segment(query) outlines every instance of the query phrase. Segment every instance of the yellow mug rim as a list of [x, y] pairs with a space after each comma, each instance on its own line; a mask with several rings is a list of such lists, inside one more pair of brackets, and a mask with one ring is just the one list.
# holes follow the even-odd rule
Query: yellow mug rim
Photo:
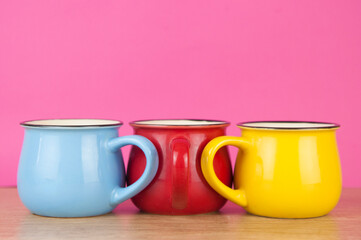
[[237, 124], [238, 127], [242, 129], [268, 130], [285, 130], [289, 131], [310, 130], [329, 130], [336, 129], [340, 128], [341, 125], [336, 123], [327, 122], [309, 121], [249, 121], [245, 122], [241, 122]]

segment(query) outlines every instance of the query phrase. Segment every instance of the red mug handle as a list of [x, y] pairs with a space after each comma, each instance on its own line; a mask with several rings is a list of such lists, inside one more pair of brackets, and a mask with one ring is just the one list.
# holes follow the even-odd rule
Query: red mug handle
[[188, 201], [189, 165], [189, 148], [190, 144], [188, 140], [184, 138], [176, 138], [172, 140], [170, 145], [171, 151], [171, 155], [170, 159], [172, 160], [172, 189], [171, 198], [172, 208], [177, 209], [184, 209], [187, 207]]

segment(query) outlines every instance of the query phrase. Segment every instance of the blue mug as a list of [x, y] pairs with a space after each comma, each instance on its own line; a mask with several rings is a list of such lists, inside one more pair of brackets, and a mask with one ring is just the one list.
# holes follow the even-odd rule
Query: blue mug
[[[158, 155], [155, 147], [148, 139], [137, 135], [118, 137], [118, 128], [123, 124], [119, 121], [95, 119], [52, 119], [50, 120], [36, 120], [20, 123], [26, 130], [19, 164], [17, 180], [19, 196], [26, 207], [33, 213], [38, 215], [56, 217], [85, 217], [105, 214], [111, 211], [120, 203], [134, 196], [145, 188], [153, 180], [158, 168]], [[146, 157], [146, 165], [143, 175], [132, 185], [125, 187], [125, 170], [122, 155], [120, 148], [127, 145], [135, 145], [143, 151]]]

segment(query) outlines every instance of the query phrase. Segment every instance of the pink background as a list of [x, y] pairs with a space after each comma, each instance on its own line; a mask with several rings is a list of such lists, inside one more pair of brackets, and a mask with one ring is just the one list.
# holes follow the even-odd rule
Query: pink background
[[16, 171], [22, 143], [23, 130], [18, 123], [24, 120], [43, 118], [89, 117], [119, 119], [126, 123], [120, 130], [121, 135], [131, 134], [132, 130], [127, 123], [132, 120], [155, 118], [204, 118], [229, 120], [233, 124], [228, 130], [228, 135], [239, 135], [239, 130], [234, 126], [237, 122], [251, 120], [305, 120], [338, 122], [343, 126], [338, 132], [339, 147], [343, 170], [344, 186], [352, 187], [361, 186], [361, 126], [361, 1], [323, 1], [319, 0], [297, 1], [201, 1], [197, 0], [181, 1], [100, 1], [96, 0], [60, 1], [47, 0], [21, 1], [0, 0], [0, 185], [16, 185]]

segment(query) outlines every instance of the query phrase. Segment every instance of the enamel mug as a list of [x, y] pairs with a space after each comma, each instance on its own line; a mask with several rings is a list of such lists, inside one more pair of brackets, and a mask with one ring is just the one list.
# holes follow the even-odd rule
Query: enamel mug
[[[152, 182], [141, 192], [132, 198], [133, 203], [140, 209], [146, 212], [159, 214], [180, 215], [205, 213], [219, 210], [225, 204], [226, 200], [211, 188], [205, 180], [201, 171], [201, 155], [204, 148], [207, 143], [214, 138], [225, 134], [225, 130], [229, 123], [221, 121], [205, 120], [190, 120], [173, 119], [169, 120], [148, 120], [132, 122], [131, 125], [134, 129], [134, 133], [148, 138], [155, 146], [159, 155], [159, 167], [156, 175]], [[218, 151], [214, 158], [214, 170], [222, 183], [229, 188], [232, 184], [232, 169], [227, 149], [225, 148]], [[138, 148], [133, 147], [131, 151], [128, 167], [128, 184], [133, 184], [141, 175], [144, 170], [146, 163], [144, 156]]]
[[[56, 217], [84, 217], [105, 214], [111, 211], [120, 203], [134, 196], [146, 187], [151, 181], [156, 173], [158, 165], [158, 156], [154, 145], [144, 137], [134, 135], [118, 137], [118, 128], [123, 124], [119, 121], [94, 119], [56, 119], [52, 120], [36, 120], [20, 123], [26, 130], [19, 164], [17, 180], [19, 196], [26, 207], [33, 213], [38, 215]], [[144, 172], [140, 178], [130, 186], [124, 188], [126, 175], [125, 177], [124, 165], [120, 148], [127, 145], [135, 145], [144, 153], [146, 161]]]
[[[335, 132], [339, 125], [331, 123], [309, 122], [274, 122], [249, 122], [237, 124], [242, 130], [242, 137], [223, 136], [213, 139], [205, 148], [202, 155], [202, 171], [207, 182], [222, 196], [245, 208], [247, 212], [255, 215], [279, 218], [306, 218], [322, 216], [330, 212], [336, 205], [340, 197], [342, 185], [340, 165]], [[240, 149], [236, 162], [234, 174], [234, 189], [229, 188], [218, 179], [213, 168], [213, 159], [218, 149], [228, 145], [233, 145]]]

